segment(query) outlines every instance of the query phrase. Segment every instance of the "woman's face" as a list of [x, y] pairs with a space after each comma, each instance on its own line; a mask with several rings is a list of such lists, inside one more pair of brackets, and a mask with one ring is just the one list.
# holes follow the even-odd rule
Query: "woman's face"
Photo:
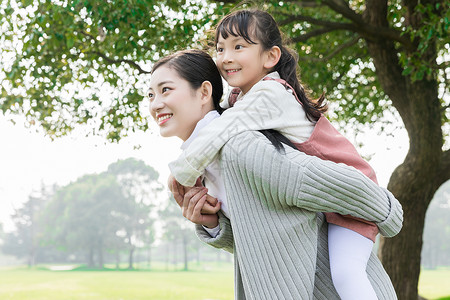
[[163, 65], [154, 71], [151, 78], [149, 93], [150, 105], [150, 113], [155, 120], [159, 127], [161, 136], [165, 137], [176, 136], [184, 141], [187, 140], [193, 131], [198, 121], [202, 119], [205, 114], [200, 89], [196, 90], [192, 89], [190, 83], [178, 75], [177, 71], [167, 66]]

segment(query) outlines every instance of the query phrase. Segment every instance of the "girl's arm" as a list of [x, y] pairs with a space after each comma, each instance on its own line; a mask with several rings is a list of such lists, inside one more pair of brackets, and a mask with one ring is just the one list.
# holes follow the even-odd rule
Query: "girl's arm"
[[380, 187], [356, 169], [345, 165], [322, 160], [316, 157], [307, 155], [302, 152], [286, 147], [286, 154], [279, 153], [261, 133], [253, 131], [237, 135], [224, 146], [221, 157], [225, 180], [239, 180], [236, 186], [243, 184], [254, 187], [253, 192], [261, 194], [260, 200], [277, 201], [280, 205], [295, 206], [318, 212], [336, 212], [344, 215], [348, 214], [357, 217], [376, 223], [383, 235], [388, 237], [396, 235], [402, 227], [403, 213], [400, 203], [389, 191]]
[[280, 84], [274, 81], [264, 81], [256, 84], [252, 89], [243, 99], [238, 101], [233, 107], [228, 109], [218, 118], [214, 120], [207, 126], [200, 130], [198, 135], [194, 141], [183, 152], [178, 159], [168, 164], [171, 172], [178, 182], [185, 186], [193, 186], [197, 178], [203, 174], [205, 169], [217, 156], [220, 150], [227, 141], [234, 136], [242, 132], [250, 130], [273, 129], [279, 130], [283, 133], [283, 128], [294, 127], [298, 128], [297, 135], [305, 135], [302, 137], [306, 140], [312, 131], [313, 125], [307, 118], [301, 106], [289, 92]]

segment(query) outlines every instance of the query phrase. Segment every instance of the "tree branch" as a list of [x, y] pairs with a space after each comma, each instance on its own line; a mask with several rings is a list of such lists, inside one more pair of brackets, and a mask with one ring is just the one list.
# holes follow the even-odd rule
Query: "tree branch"
[[348, 19], [357, 24], [364, 24], [364, 21], [361, 15], [358, 14], [348, 6], [348, 4], [343, 1], [339, 1], [339, 4], [337, 1], [333, 0], [327, 0], [321, 2], [323, 3], [334, 11], [341, 14], [344, 17]]
[[321, 6], [320, 4], [315, 1], [292, 1], [293, 3], [294, 4], [300, 7], [316, 8]]
[[312, 58], [308, 59], [309, 61], [316, 62], [323, 62], [327, 61], [337, 55], [337, 54], [345, 49], [350, 47], [356, 44], [361, 38], [360, 36], [356, 36], [356, 37], [342, 44], [334, 50], [325, 56], [321, 58]]
[[332, 0], [325, 0], [323, 3], [329, 7], [329, 8], [345, 17], [347, 19], [352, 23], [333, 22], [302, 15], [281, 14], [286, 18], [278, 23], [281, 26], [289, 24], [293, 22], [305, 22], [330, 29], [322, 32], [328, 32], [334, 30], [346, 30], [357, 33], [366, 39], [375, 42], [381, 39], [388, 39], [401, 43], [408, 51], [414, 51], [416, 48], [407, 36], [402, 36], [400, 32], [392, 28], [380, 26], [372, 26], [366, 23], [360, 14], [358, 14], [349, 7], [344, 1]]
[[280, 14], [288, 18], [278, 22], [278, 26], [283, 26], [293, 22], [307, 22], [312, 24], [330, 28], [339, 29], [345, 29], [353, 31], [357, 29], [356, 28], [352, 23], [346, 23], [334, 22], [322, 20], [307, 16], [302, 15], [298, 15]]
[[439, 64], [437, 64], [436, 69], [445, 69], [449, 67], [450, 63], [450, 61], [444, 61]]
[[89, 54], [93, 54], [98, 56], [102, 58], [107, 62], [111, 64], [119, 64], [124, 63], [128, 64], [139, 71], [139, 74], [148, 74], [152, 72], [144, 70], [138, 65], [138, 64], [131, 60], [125, 59], [114, 59], [110, 58], [104, 54], [98, 51], [90, 51], [86, 53]]
[[301, 42], [305, 42], [309, 39], [313, 37], [315, 37], [321, 35], [325, 33], [330, 32], [337, 30], [338, 29], [330, 28], [320, 28], [301, 35], [291, 39], [291, 42], [296, 43]]

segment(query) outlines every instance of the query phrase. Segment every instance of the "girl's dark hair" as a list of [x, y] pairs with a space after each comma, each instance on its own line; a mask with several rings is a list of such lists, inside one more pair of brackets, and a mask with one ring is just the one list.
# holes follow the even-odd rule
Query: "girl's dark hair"
[[278, 131], [277, 131], [273, 129], [267, 129], [263, 130], [259, 130], [272, 144], [276, 149], [279, 152], [284, 154], [285, 152], [283, 144], [284, 144], [296, 150], [298, 150], [296, 146], [286, 137]]
[[213, 60], [210, 55], [205, 52], [200, 50], [191, 49], [176, 52], [159, 60], [159, 61], [155, 63], [152, 69], [151, 74], [161, 66], [166, 65], [176, 70], [180, 77], [188, 81], [193, 89], [198, 89], [205, 80], [211, 82], [213, 88], [212, 93], [214, 108], [221, 114], [223, 111], [219, 104], [223, 94], [223, 85], [221, 76], [214, 61]]
[[281, 56], [279, 61], [273, 70], [278, 72], [281, 78], [285, 80], [288, 84], [292, 86], [299, 99], [302, 103], [308, 119], [312, 121], [317, 121], [322, 113], [327, 110], [327, 106], [324, 102], [325, 99], [323, 93], [318, 100], [311, 100], [309, 96], [300, 82], [297, 75], [298, 57], [296, 53], [284, 46], [281, 34], [277, 24], [273, 17], [269, 13], [259, 10], [254, 9], [250, 10], [238, 10], [224, 17], [217, 26], [215, 36], [215, 42], [216, 46], [220, 35], [225, 39], [230, 35], [237, 37], [239, 36], [249, 43], [254, 44], [260, 43], [264, 51], [271, 49], [274, 46], [278, 46], [281, 51]]

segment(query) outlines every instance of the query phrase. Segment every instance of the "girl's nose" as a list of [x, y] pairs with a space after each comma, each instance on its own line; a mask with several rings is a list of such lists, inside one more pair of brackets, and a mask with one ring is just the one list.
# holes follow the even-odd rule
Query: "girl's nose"
[[233, 59], [230, 51], [224, 51], [223, 60], [224, 63], [229, 63], [233, 61]]

